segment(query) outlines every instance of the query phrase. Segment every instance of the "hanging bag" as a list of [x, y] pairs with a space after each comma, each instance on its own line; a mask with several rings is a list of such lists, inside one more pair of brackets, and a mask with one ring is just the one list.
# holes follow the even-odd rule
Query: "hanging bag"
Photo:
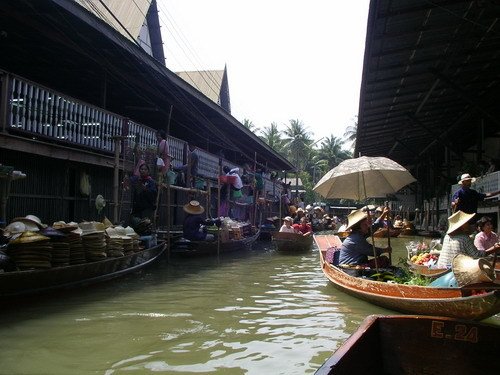
[[[162, 154], [158, 148], [158, 155], [156, 159], [156, 165], [159, 167], [164, 167], [165, 165], [164, 161], [162, 157]], [[165, 141], [164, 146], [164, 150], [162, 151], [165, 151], [166, 141]]]

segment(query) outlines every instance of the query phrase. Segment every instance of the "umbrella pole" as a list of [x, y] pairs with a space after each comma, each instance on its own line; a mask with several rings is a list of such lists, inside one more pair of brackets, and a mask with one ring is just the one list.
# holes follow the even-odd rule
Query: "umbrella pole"
[[[372, 222], [370, 214], [370, 211], [367, 206], [367, 217], [369, 218], [370, 228], [370, 232], [372, 243], [372, 247], [374, 256], [374, 260], [377, 274], [379, 271], [377, 257], [376, 251], [375, 244], [372, 227]], [[363, 183], [364, 193], [365, 201], [367, 197], [365, 181], [363, 172], [362, 174], [361, 172], [361, 176]]]
[[375, 245], [375, 242], [373, 234], [371, 217], [369, 209], [367, 209], [367, 215], [370, 220], [369, 219], [370, 225], [370, 232], [372, 244], [373, 253], [374, 257], [376, 272], [378, 273], [379, 271], [377, 257]]
[[[390, 227], [390, 223], [389, 214], [386, 215], [388, 215], [386, 219], [387, 225], [388, 247], [391, 247], [391, 242], [390, 237], [391, 239]], [[389, 252], [389, 259], [391, 266], [392, 264], [392, 254], [393, 253]], [[385, 202], [386, 207], [389, 208], [389, 206], [388, 202]]]

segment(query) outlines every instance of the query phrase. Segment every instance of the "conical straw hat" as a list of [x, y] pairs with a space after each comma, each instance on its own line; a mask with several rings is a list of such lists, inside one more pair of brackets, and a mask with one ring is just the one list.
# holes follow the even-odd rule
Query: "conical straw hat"
[[460, 286], [484, 282], [492, 282], [494, 279], [494, 272], [489, 262], [483, 258], [476, 259], [459, 253], [452, 261], [452, 269], [458, 284]]

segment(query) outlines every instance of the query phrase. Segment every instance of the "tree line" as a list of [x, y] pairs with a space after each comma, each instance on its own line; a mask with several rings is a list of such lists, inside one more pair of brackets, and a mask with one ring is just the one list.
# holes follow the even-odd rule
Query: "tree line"
[[[356, 138], [357, 122], [347, 127], [342, 138], [336, 137], [332, 134], [317, 141], [313, 140], [313, 135], [302, 121], [295, 119], [289, 120], [289, 122], [281, 132], [278, 128], [278, 124], [274, 122], [262, 129], [258, 129], [250, 120], [244, 119], [242, 125], [254, 132], [268, 145], [288, 160], [294, 165], [306, 191], [305, 199], [311, 202], [315, 199], [312, 189], [315, 184], [324, 174], [344, 160], [351, 158]], [[350, 150], [343, 147], [350, 142], [351, 144]], [[280, 177], [286, 177], [281, 174]]]

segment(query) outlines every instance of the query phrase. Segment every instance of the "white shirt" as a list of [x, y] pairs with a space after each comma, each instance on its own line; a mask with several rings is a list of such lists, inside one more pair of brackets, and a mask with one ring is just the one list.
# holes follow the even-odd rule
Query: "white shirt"
[[295, 229], [294, 228], [290, 226], [291, 227], [287, 227], [286, 224], [283, 224], [279, 231], [280, 232], [291, 233], [295, 233]]

